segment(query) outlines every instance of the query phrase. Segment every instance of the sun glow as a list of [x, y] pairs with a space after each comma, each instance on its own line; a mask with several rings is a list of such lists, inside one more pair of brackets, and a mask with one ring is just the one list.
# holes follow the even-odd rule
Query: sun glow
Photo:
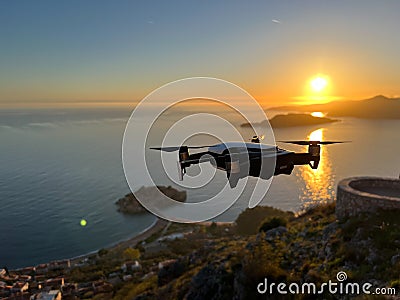
[[318, 77], [313, 78], [310, 82], [311, 89], [315, 92], [320, 92], [324, 90], [328, 84], [328, 80], [325, 78], [321, 76], [316, 76]]
[[322, 141], [323, 135], [323, 129], [321, 128], [319, 129], [318, 129], [310, 133], [309, 138], [308, 136], [309, 141]]
[[297, 96], [291, 98], [297, 100], [294, 104], [307, 105], [317, 102], [321, 104], [342, 99], [342, 97], [335, 96], [331, 95], [333, 86], [332, 87], [332, 82], [330, 76], [323, 74], [319, 73], [311, 77], [305, 82], [303, 96]]

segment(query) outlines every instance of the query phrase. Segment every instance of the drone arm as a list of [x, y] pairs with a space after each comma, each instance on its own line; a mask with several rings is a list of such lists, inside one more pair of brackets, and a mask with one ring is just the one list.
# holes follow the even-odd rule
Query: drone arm
[[200, 153], [197, 153], [189, 155], [188, 158], [180, 161], [182, 167], [189, 167], [190, 165], [197, 164], [210, 161], [212, 159], [209, 157], [204, 157], [205, 154], [208, 154], [208, 152], [204, 152]]
[[309, 153], [293, 153], [292, 156], [292, 161], [294, 165], [308, 165], [313, 169], [317, 169], [319, 164], [320, 158], [320, 156], [318, 155], [313, 155]]

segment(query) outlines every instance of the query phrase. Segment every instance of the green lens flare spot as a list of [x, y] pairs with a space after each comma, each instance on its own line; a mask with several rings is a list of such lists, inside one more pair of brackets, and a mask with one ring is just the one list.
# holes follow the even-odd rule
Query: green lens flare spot
[[84, 227], [87, 225], [87, 221], [84, 219], [83, 218], [80, 222], [80, 224], [83, 228]]

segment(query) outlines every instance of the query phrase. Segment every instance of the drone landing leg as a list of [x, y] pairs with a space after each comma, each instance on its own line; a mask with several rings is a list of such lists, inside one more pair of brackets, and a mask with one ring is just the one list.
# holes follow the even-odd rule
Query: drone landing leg
[[310, 167], [313, 169], [317, 169], [319, 165], [320, 158], [319, 157], [317, 158], [313, 158], [313, 160], [309, 162]]
[[237, 174], [233, 173], [228, 173], [227, 171], [227, 179], [228, 177], [229, 184], [231, 188], [235, 188], [236, 187], [238, 182], [240, 178], [241, 177]]

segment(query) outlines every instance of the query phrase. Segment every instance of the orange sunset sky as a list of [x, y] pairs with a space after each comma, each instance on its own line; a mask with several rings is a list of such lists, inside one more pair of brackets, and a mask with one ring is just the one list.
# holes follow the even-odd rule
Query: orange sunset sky
[[[204, 76], [220, 78], [234, 83], [245, 89], [263, 105], [267, 106], [294, 103], [310, 103], [344, 99], [363, 99], [379, 94], [391, 97], [400, 96], [400, 38], [397, 32], [400, 27], [400, 2], [396, 1], [253, 1], [249, 3], [242, 1], [158, 1], [154, 2], [116, 1], [68, 1], [63, 3], [51, 1], [11, 1], [2, 3], [0, 11], [0, 106], [29, 106], [70, 104], [75, 105], [80, 102], [131, 103], [141, 99], [153, 90], [168, 82], [187, 77]], [[326, 79], [323, 89], [312, 88], [309, 81], [318, 77]]]

